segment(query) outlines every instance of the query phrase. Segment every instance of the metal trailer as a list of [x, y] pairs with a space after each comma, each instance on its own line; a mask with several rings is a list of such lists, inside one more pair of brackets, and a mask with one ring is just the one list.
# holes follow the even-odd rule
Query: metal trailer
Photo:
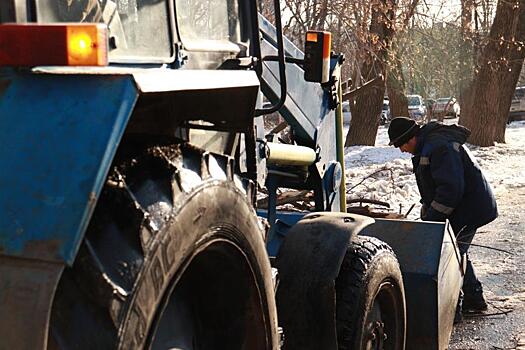
[[[276, 27], [258, 15], [255, 1], [235, 0], [205, 5], [200, 1], [165, 0], [101, 1], [9, 0], [0, 2], [0, 150], [2, 195], [0, 199], [0, 349], [137, 349], [217, 349], [329, 349], [370, 348], [399, 349], [406, 348], [444, 349], [447, 343], [461, 278], [461, 259], [448, 224], [382, 221], [345, 213], [340, 83], [341, 56], [324, 54], [324, 64], [304, 54], [281, 35], [279, 1], [275, 1]], [[278, 213], [275, 192], [280, 187], [312, 190], [317, 213]], [[261, 116], [278, 110], [294, 131], [294, 144], [284, 145], [268, 141], [272, 136], [264, 134]], [[257, 187], [265, 186], [270, 194], [268, 210], [255, 211]], [[304, 77], [319, 73], [311, 63], [329, 68], [314, 82], [305, 82]], [[272, 106], [263, 109], [263, 94]], [[326, 33], [313, 33], [321, 42]], [[271, 228], [263, 229], [264, 216]]]

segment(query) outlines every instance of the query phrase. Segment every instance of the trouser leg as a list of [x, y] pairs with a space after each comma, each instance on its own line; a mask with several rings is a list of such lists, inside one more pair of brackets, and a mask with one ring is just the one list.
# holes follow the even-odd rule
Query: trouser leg
[[463, 289], [465, 293], [475, 292], [477, 289], [482, 290], [481, 282], [478, 279], [468, 254], [467, 252], [466, 257], [466, 269], [464, 277], [463, 285]]
[[460, 233], [457, 238], [460, 253], [465, 255], [466, 261], [466, 269], [460, 299], [462, 302], [462, 306], [463, 310], [472, 310], [479, 311], [487, 309], [487, 305], [483, 295], [483, 289], [481, 283], [477, 277], [468, 253], [469, 247], [477, 230], [470, 230]]
[[[472, 241], [476, 233], [476, 229], [461, 232], [457, 237], [460, 252], [462, 256], [464, 255], [466, 259], [466, 269], [464, 277], [463, 286], [463, 290], [466, 294], [471, 290], [481, 288], [481, 284], [478, 279], [476, 275], [468, 253], [469, 248]], [[467, 289], [467, 291], [464, 290]]]
[[462, 255], [467, 253], [471, 243], [476, 233], [476, 229], [472, 230], [469, 230], [460, 232], [458, 236], [456, 237], [458, 244], [460, 252]]

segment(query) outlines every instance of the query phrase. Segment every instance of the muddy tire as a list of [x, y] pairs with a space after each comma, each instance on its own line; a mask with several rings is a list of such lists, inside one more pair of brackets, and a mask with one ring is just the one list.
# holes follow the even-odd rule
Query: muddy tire
[[65, 349], [273, 349], [276, 343], [276, 315], [270, 267], [262, 235], [253, 208], [246, 197], [251, 188], [232, 176], [232, 165], [228, 158], [206, 154], [190, 147], [165, 146], [147, 148], [139, 152], [120, 152], [101, 195], [74, 265], [65, 271], [59, 284], [53, 306], [50, 329], [50, 348]]
[[403, 350], [405, 343], [405, 331], [406, 323], [404, 289], [398, 262], [391, 248], [385, 243], [375, 238], [359, 236], [351, 242], [343, 261], [336, 283], [336, 324], [339, 349], [344, 350], [385, 349], [392, 350]]

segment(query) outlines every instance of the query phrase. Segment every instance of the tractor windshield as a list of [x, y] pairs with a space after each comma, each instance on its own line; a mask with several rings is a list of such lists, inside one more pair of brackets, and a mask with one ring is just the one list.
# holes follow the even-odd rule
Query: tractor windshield
[[237, 0], [175, 0], [177, 16], [177, 24], [180, 36], [185, 46], [189, 49], [212, 51], [224, 49], [227, 50], [232, 47], [238, 50], [237, 46], [232, 43], [240, 42], [240, 29], [238, 4]]
[[114, 61], [133, 61], [137, 60], [158, 61], [166, 61], [171, 55], [171, 50], [169, 30], [168, 7], [167, 0], [36, 0], [37, 22], [42, 23], [71, 22], [100, 22], [108, 24], [110, 40], [110, 59]]

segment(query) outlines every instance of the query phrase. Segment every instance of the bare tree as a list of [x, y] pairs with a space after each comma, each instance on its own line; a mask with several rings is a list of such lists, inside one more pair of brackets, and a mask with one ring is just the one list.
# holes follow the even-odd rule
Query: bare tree
[[408, 28], [410, 20], [414, 16], [419, 0], [412, 0], [408, 5], [407, 9], [402, 15], [398, 26], [396, 35], [393, 39], [391, 51], [389, 55], [387, 70], [387, 92], [389, 99], [389, 106], [391, 115], [395, 117], [403, 116], [408, 117], [408, 100], [405, 94], [406, 86], [405, 77], [403, 71], [402, 62], [403, 46], [399, 44], [398, 36]]
[[[460, 53], [460, 58], [463, 64], [461, 66], [459, 79], [460, 89], [459, 102], [463, 109], [465, 111], [473, 107], [467, 107], [467, 105], [472, 103], [472, 88], [471, 81], [474, 70], [474, 64], [476, 56], [474, 48], [478, 46], [475, 43], [475, 35], [474, 22], [475, 4], [474, 0], [461, 0], [461, 23], [462, 41], [464, 46]], [[467, 117], [464, 112], [463, 118], [465, 121]]]
[[408, 117], [408, 100], [405, 94], [406, 88], [405, 78], [403, 73], [400, 47], [399, 48], [394, 44], [391, 57], [389, 63], [387, 77], [387, 92], [389, 99], [389, 105], [391, 116], [396, 117], [403, 116]]
[[[394, 34], [394, 25], [395, 3], [389, 0], [372, 1], [371, 8], [371, 17], [368, 41], [370, 45], [370, 49], [365, 53], [363, 62], [360, 70], [367, 81], [381, 75], [386, 75], [386, 65], [390, 43]], [[382, 102], [385, 91], [385, 83], [372, 89], [366, 94], [358, 95], [351, 109], [352, 113], [352, 118], [351, 125], [346, 138], [345, 146], [358, 145], [374, 145], [382, 106]]]
[[503, 0], [499, 0], [490, 33], [483, 44], [472, 84], [472, 100], [463, 109], [460, 122], [472, 131], [469, 142], [482, 146], [490, 146], [497, 142], [504, 142], [506, 125], [513, 92], [519, 77], [525, 56], [525, 0], [510, 2]]

